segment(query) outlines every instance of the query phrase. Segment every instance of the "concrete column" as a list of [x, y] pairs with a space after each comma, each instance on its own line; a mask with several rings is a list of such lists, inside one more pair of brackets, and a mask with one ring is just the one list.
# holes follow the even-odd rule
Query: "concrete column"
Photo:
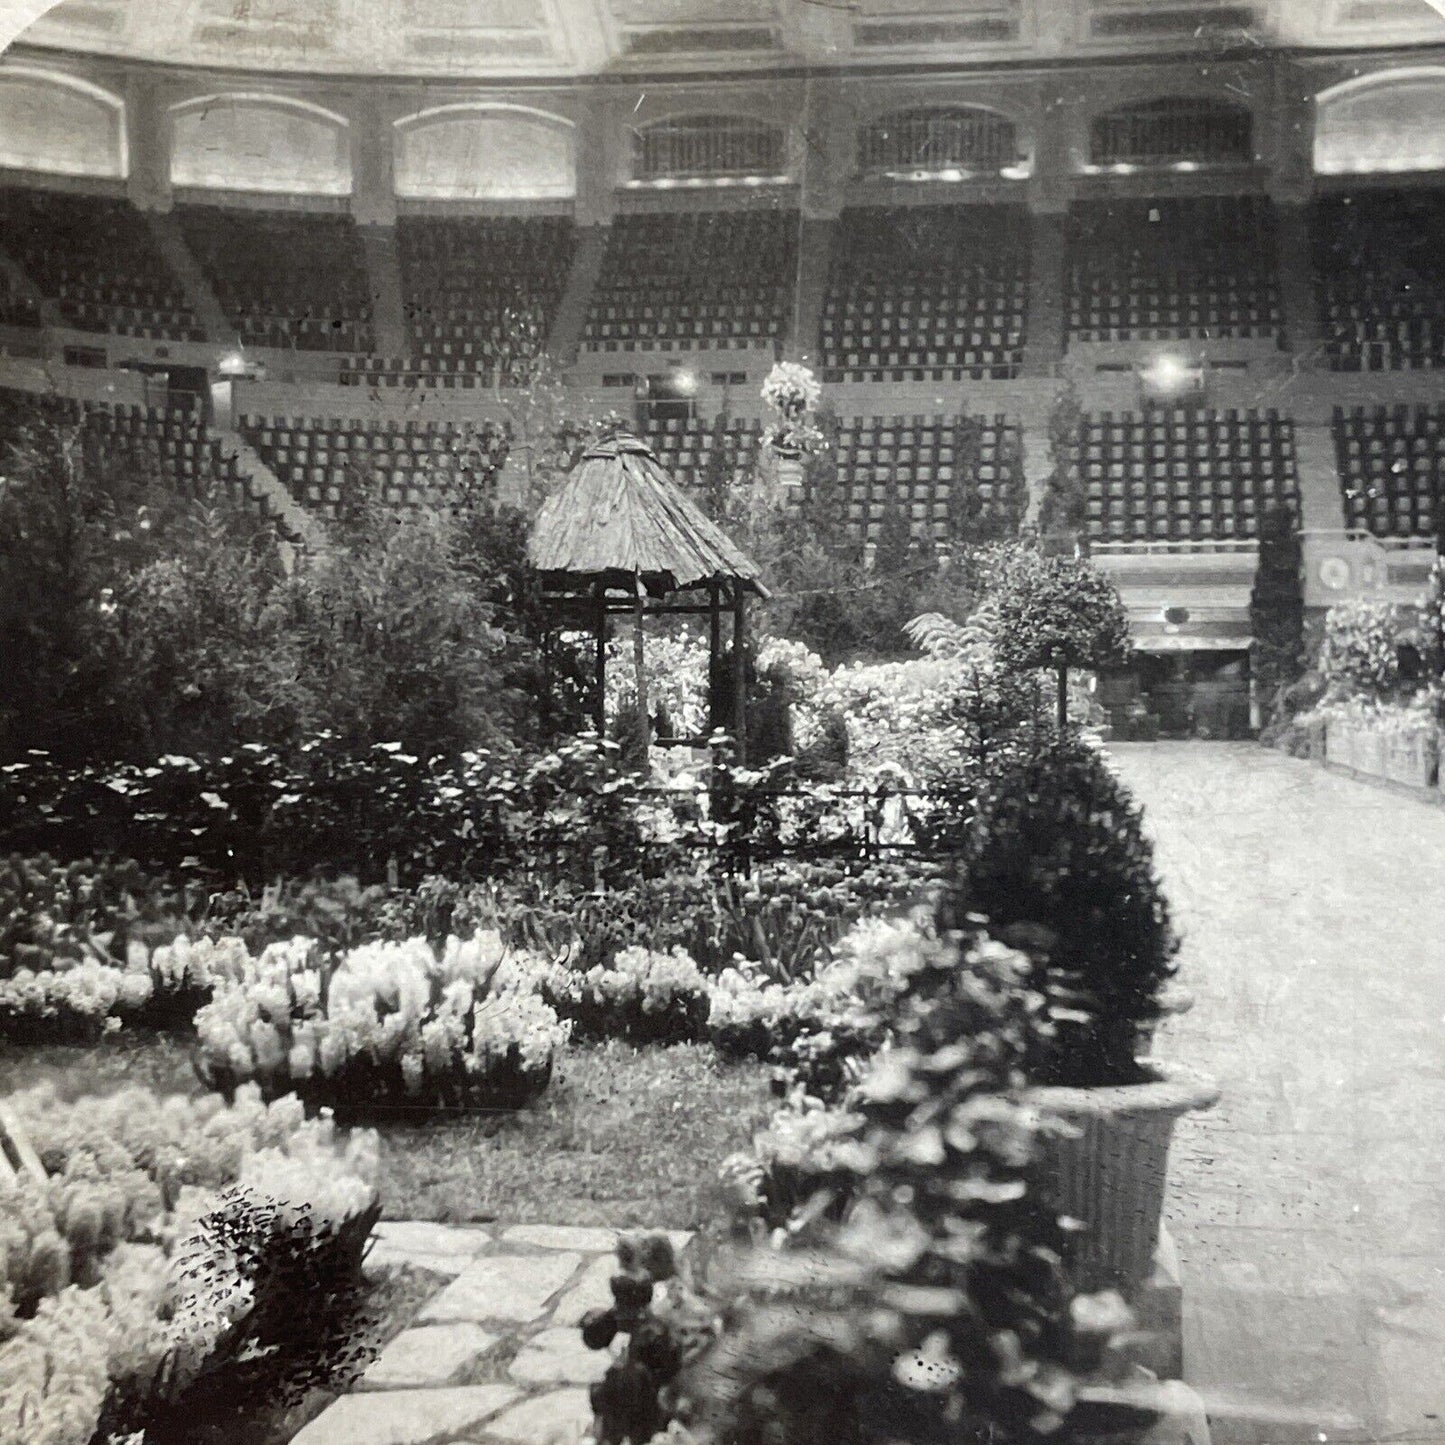
[[155, 78], [132, 72], [126, 83], [126, 121], [129, 159], [127, 195], [139, 209], [169, 212], [173, 204], [170, 176], [170, 133], [166, 91]]
[[810, 82], [800, 120], [800, 207], [806, 220], [835, 220], [843, 208], [854, 164], [857, 126], [857, 117], [834, 79], [827, 78]]
[[352, 211], [357, 223], [371, 225], [395, 225], [396, 215], [393, 139], [389, 104], [384, 97], [359, 92], [349, 109], [353, 184]]
[[1046, 80], [1039, 87], [1035, 113], [1037, 117], [1032, 174], [1028, 183], [1028, 204], [1036, 215], [1059, 214], [1066, 211], [1073, 194], [1075, 179], [1073, 171], [1070, 140], [1076, 107], [1061, 86]]
[[621, 149], [626, 141], [626, 128], [605, 90], [591, 90], [584, 94], [577, 119], [575, 164], [576, 178], [575, 219], [579, 226], [609, 225], [615, 209], [615, 184], [623, 157]]
[[1311, 77], [1288, 59], [1280, 58], [1274, 70], [1274, 100], [1261, 124], [1269, 126], [1261, 149], [1270, 166], [1270, 192], [1277, 204], [1301, 206], [1311, 200], [1314, 184], [1313, 152], [1315, 115]]

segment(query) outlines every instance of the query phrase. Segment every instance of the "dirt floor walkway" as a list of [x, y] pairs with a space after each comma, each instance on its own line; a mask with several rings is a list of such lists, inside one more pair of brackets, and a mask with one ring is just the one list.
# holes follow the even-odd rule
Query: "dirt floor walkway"
[[1217, 1442], [1361, 1439], [1445, 1441], [1445, 821], [1443, 809], [1247, 745], [1165, 744], [1116, 746], [1118, 767], [1142, 803], [1185, 940], [1180, 981], [1197, 995], [1193, 1011], [1164, 1030], [1159, 1051], [1213, 1072], [1225, 1089], [1219, 1107], [1182, 1125], [1171, 1166], [1169, 1221], [1183, 1266], [1185, 1375], [1206, 1399]]

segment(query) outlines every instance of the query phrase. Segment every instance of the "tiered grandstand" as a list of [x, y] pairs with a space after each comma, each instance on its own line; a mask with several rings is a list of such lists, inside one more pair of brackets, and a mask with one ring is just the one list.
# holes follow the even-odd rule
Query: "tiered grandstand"
[[1273, 211], [1267, 198], [1213, 197], [1077, 202], [1068, 213], [1067, 322], [1069, 337], [1082, 341], [1140, 341], [1164, 338], [1276, 338], [1282, 329]]
[[473, 386], [520, 380], [527, 364], [544, 348], [571, 266], [575, 232], [569, 218], [403, 217], [397, 223], [401, 283], [412, 355], [407, 360], [357, 361], [360, 379], [394, 385], [397, 373], [410, 373], [426, 385]]
[[110, 454], [128, 458], [150, 476], [186, 497], [213, 503], [223, 495], [242, 502], [244, 490], [234, 459], [224, 458], [221, 440], [214, 436], [199, 403], [174, 400], [164, 406], [125, 404], [110, 407], [99, 403], [85, 409], [86, 433]]
[[370, 292], [360, 240], [349, 215], [271, 211], [188, 205], [179, 210], [183, 232], [229, 321], [245, 344], [279, 349], [347, 352], [370, 351], [373, 345]]
[[728, 347], [773, 347], [780, 342], [787, 325], [795, 277], [798, 219], [795, 211], [758, 209], [742, 211], [711, 210], [676, 214], [619, 215], [611, 226], [606, 253], [585, 323], [584, 342], [589, 351], [614, 352], [654, 348], [666, 352]]
[[1439, 240], [1445, 232], [1445, 191], [1416, 189], [1352, 192], [1324, 197], [1315, 204], [1313, 219], [1314, 265], [1319, 284], [1320, 322], [1331, 366], [1340, 371], [1386, 371], [1404, 368], [1431, 368], [1445, 365], [1445, 249]]
[[1273, 411], [1217, 410], [1176, 406], [1119, 414], [1090, 414], [1081, 425], [1077, 460], [1087, 488], [1087, 534], [1094, 539], [1113, 542], [1181, 542], [1256, 538], [1262, 513], [1282, 506], [1298, 517], [1299, 497], [1291, 423]]
[[1367, 529], [1379, 537], [1434, 537], [1441, 512], [1442, 475], [1445, 471], [1445, 406], [1415, 407], [1411, 406], [1335, 408], [1333, 426], [1347, 526]]
[[840, 220], [822, 319], [820, 354], [826, 379], [1006, 379], [1017, 375], [1022, 360], [1030, 253], [1029, 213], [1021, 207], [929, 206], [913, 208], [856, 208], [845, 210]]
[[[838, 477], [847, 501], [847, 525], [852, 536], [875, 539], [890, 508], [900, 507], [915, 537], [943, 540], [958, 529], [960, 519], [967, 517], [976, 533], [1001, 536], [1016, 532], [1021, 516], [1022, 473], [1018, 429], [1002, 414], [987, 418], [905, 415], [844, 418], [839, 427]], [[973, 465], [967, 469], [962, 465], [966, 457]]]
[[243, 414], [238, 420], [239, 429], [296, 499], [324, 516], [337, 516], [351, 488], [378, 489], [382, 501], [391, 506], [444, 505], [462, 488], [490, 488], [506, 456], [505, 439], [494, 428], [456, 421], [427, 422], [391, 419], [385, 422], [303, 416]]
[[57, 302], [62, 323], [78, 329], [160, 340], [202, 340], [202, 333], [179, 285], [156, 250], [144, 217], [126, 200], [9, 185], [0, 194], [0, 243], [43, 295]]
[[756, 459], [762, 422], [719, 413], [714, 416], [694, 416], [649, 419], [642, 428], [644, 438], [656, 453], [662, 465], [686, 486], [716, 479], [730, 485], [748, 474]]

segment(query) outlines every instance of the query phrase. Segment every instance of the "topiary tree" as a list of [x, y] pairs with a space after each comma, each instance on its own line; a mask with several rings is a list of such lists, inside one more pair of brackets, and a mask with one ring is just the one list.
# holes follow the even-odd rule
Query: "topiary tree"
[[1280, 704], [1282, 692], [1298, 680], [1303, 670], [1304, 642], [1304, 602], [1302, 584], [1302, 549], [1291, 514], [1285, 508], [1271, 508], [1262, 519], [1257, 570], [1250, 605], [1252, 640], [1250, 662], [1258, 693], [1267, 713], [1272, 716]]
[[1035, 1081], [1085, 1086], [1136, 1081], [1137, 1030], [1158, 1016], [1158, 994], [1171, 975], [1177, 940], [1153, 863], [1153, 848], [1143, 833], [1141, 812], [1095, 748], [1068, 734], [1041, 747], [1004, 754], [984, 788], [949, 905], [951, 918], [982, 914], [1005, 941], [1028, 944], [1039, 964], [1033, 985], [1048, 994], [1055, 1011], [1055, 1037], [1028, 1063]]
[[1004, 556], [996, 572], [994, 595], [994, 644], [996, 660], [1006, 670], [1051, 669], [1057, 676], [1057, 719], [1061, 732], [1068, 726], [1067, 674], [1070, 668], [1097, 668], [1122, 664], [1130, 651], [1128, 621], [1123, 602], [1113, 582], [1081, 558], [1046, 557], [1035, 551], [1017, 550]]

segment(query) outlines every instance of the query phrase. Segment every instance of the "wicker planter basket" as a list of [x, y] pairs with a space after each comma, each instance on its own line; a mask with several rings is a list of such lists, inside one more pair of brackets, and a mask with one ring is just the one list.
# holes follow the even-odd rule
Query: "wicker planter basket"
[[1436, 743], [1433, 737], [1421, 734], [1405, 736], [1389, 736], [1384, 741], [1384, 775], [1392, 781], [1419, 788], [1429, 788], [1436, 780]]
[[1069, 1264], [1075, 1284], [1081, 1291], [1115, 1287], [1128, 1297], [1148, 1280], [1157, 1244], [1173, 1128], [1181, 1115], [1213, 1106], [1220, 1090], [1207, 1076], [1168, 1061], [1148, 1060], [1154, 1081], [1131, 1085], [1090, 1088], [1045, 1087], [1032, 1090], [1028, 1096], [1042, 1123], [1057, 1122], [1069, 1126], [1063, 1130], [1046, 1128], [1039, 1137], [1042, 1175], [1060, 1212], [1082, 1224]]

